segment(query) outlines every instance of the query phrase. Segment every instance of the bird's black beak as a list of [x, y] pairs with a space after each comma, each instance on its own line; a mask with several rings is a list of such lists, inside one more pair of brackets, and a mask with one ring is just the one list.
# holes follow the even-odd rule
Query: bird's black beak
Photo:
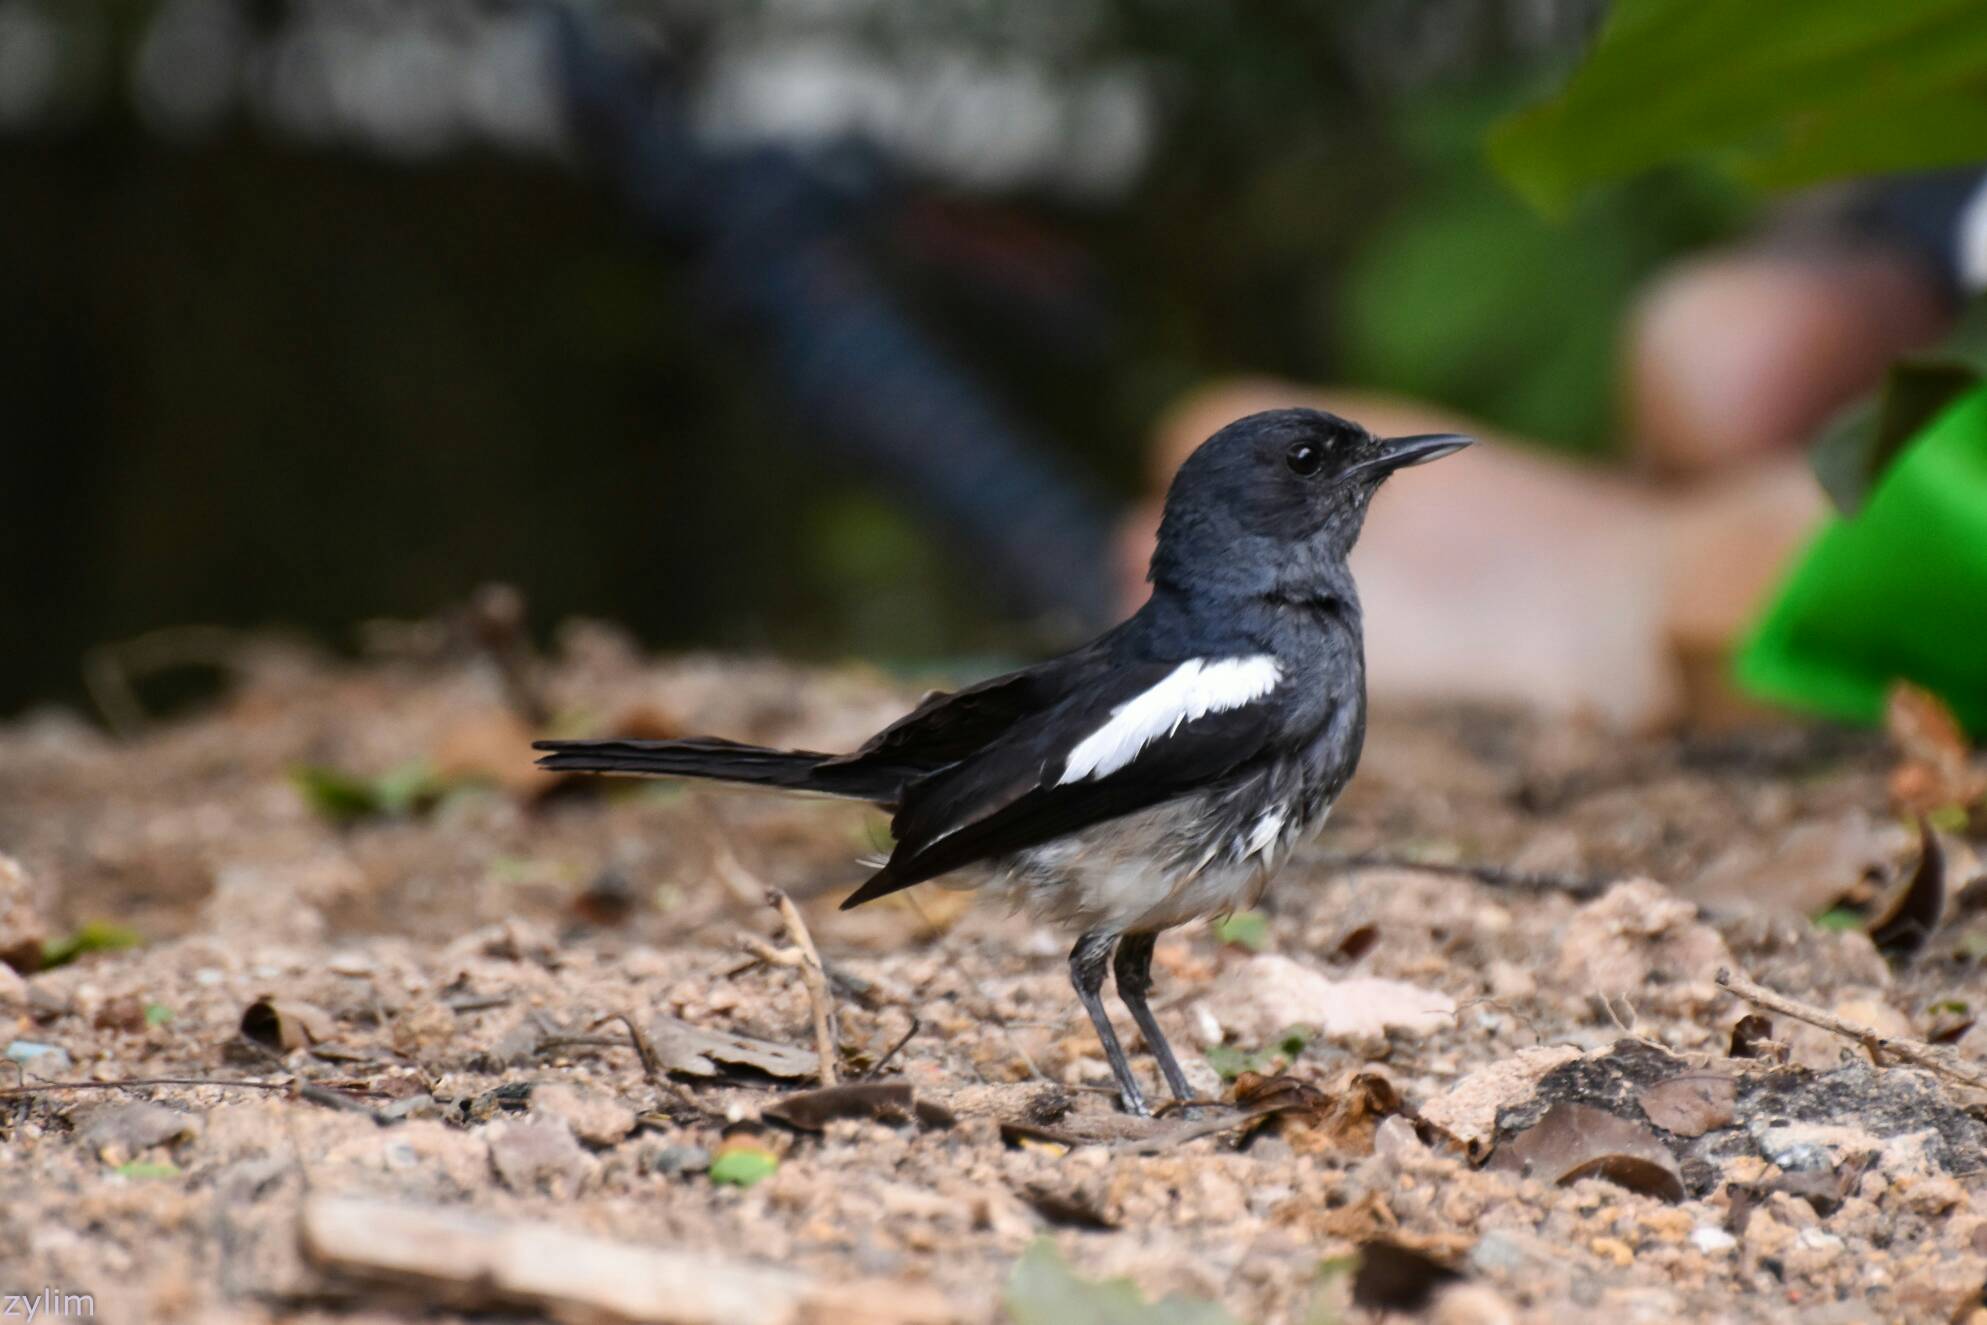
[[1457, 434], [1424, 434], [1380, 440], [1378, 454], [1356, 466], [1354, 472], [1375, 473], [1382, 477], [1398, 469], [1424, 463], [1456, 452], [1472, 444], [1474, 438]]

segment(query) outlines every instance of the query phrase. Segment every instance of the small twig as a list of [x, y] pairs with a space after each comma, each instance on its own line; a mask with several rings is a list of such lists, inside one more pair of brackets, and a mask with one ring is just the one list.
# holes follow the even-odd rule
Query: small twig
[[877, 1076], [921, 1030], [921, 1020], [913, 1014], [910, 1026], [899, 1040], [857, 1079], [868, 1080]]
[[1717, 985], [1747, 1002], [1859, 1043], [1880, 1066], [1886, 1058], [1919, 1067], [1969, 1088], [1987, 1091], [1987, 1075], [1961, 1064], [1948, 1050], [1919, 1040], [1886, 1035], [1870, 1027], [1849, 1021], [1816, 1007], [1782, 996], [1724, 968], [1715, 976]]
[[[593, 1035], [558, 1035], [541, 1037], [532, 1048], [535, 1056], [572, 1048], [617, 1049], [628, 1047], [627, 1039], [617, 1036]], [[602, 1020], [612, 1020], [611, 1016]]]
[[469, 996], [454, 1000], [444, 1000], [444, 1005], [459, 1015], [507, 1006], [514, 1000], [511, 995], [483, 995], [481, 996]]
[[777, 950], [754, 936], [746, 936], [743, 943], [753, 955], [768, 963], [799, 969], [810, 1000], [819, 1062], [819, 1082], [824, 1088], [837, 1083], [838, 1040], [834, 1005], [826, 973], [805, 921], [790, 897], [779, 888], [767, 888], [764, 901], [778, 913], [792, 946]]
[[1412, 870], [1468, 878], [1492, 886], [1543, 892], [1560, 892], [1579, 899], [1598, 897], [1617, 880], [1613, 877], [1521, 871], [1495, 865], [1435, 862], [1376, 851], [1362, 852], [1319, 852], [1319, 857], [1331, 866], [1354, 869], [1381, 868]]
[[749, 905], [766, 895], [769, 886], [743, 864], [731, 846], [716, 815], [712, 812], [707, 798], [701, 801], [705, 811], [702, 818], [707, 827], [707, 839], [712, 873], [739, 902]]
[[0, 1089], [0, 1098], [11, 1098], [55, 1091], [165, 1087], [225, 1087], [282, 1091], [291, 1091], [297, 1084], [293, 1081], [271, 1082], [267, 1081], [190, 1078], [163, 1078], [131, 1078], [108, 1081], [68, 1082], [47, 1082]]
[[1226, 1116], [1192, 1122], [1152, 1135], [1114, 1145], [1112, 1149], [1131, 1154], [1152, 1154], [1187, 1142], [1234, 1129], [1266, 1116], [1286, 1111], [1295, 1105], [1273, 1105], [1265, 1108], [1238, 1112]]
[[[633, 1048], [641, 1064], [646, 1081], [658, 1094], [667, 1096], [683, 1107], [701, 1116], [710, 1113], [686, 1089], [671, 1078], [651, 1038], [627, 1011], [616, 1011], [596, 1020], [595, 1026], [618, 1019], [628, 1031], [628, 1042]], [[621, 1047], [621, 1041], [609, 1040], [614, 1047]], [[563, 1037], [572, 1040], [594, 1037]]]
[[393, 1120], [352, 1094], [331, 1088], [300, 1081], [295, 1083], [292, 1093], [295, 1098], [339, 1111], [357, 1113], [368, 1117], [376, 1123], [385, 1124]]

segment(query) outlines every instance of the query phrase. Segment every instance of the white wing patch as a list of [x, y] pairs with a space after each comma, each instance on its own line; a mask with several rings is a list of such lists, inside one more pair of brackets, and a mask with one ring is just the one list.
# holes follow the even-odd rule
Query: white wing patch
[[1275, 659], [1267, 654], [1211, 661], [1190, 658], [1154, 686], [1113, 709], [1111, 719], [1071, 750], [1057, 785], [1108, 776], [1130, 764], [1150, 741], [1173, 734], [1183, 724], [1212, 713], [1238, 708], [1268, 694], [1279, 682], [1282, 673]]
[[1272, 809], [1264, 814], [1257, 822], [1248, 840], [1245, 855], [1262, 855], [1276, 844], [1283, 830], [1286, 818], [1285, 812], [1281, 809]]

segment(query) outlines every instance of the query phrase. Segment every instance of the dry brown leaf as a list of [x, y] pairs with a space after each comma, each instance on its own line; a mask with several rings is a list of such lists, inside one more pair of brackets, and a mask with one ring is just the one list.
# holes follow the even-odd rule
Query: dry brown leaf
[[1891, 775], [1889, 789], [1894, 806], [1907, 814], [1924, 815], [1952, 806], [1968, 807], [1987, 795], [1987, 775], [1970, 764], [1971, 753], [1962, 728], [1944, 701], [1928, 690], [1905, 681], [1894, 683], [1886, 701], [1885, 726], [1900, 758]]
[[1910, 879], [1883, 904], [1865, 927], [1873, 943], [1894, 964], [1907, 963], [1923, 949], [1943, 917], [1946, 899], [1944, 850], [1938, 838], [1924, 817], [1919, 818], [1921, 853]]
[[1602, 1177], [1630, 1190], [1673, 1202], [1683, 1200], [1685, 1191], [1677, 1161], [1649, 1127], [1587, 1105], [1558, 1101], [1553, 1104], [1534, 1126], [1498, 1148], [1486, 1168], [1537, 1177], [1551, 1184], [1565, 1185], [1584, 1177]]
[[702, 1077], [722, 1076], [727, 1069], [747, 1068], [785, 1079], [814, 1078], [819, 1070], [819, 1059], [813, 1051], [733, 1033], [707, 1030], [671, 1017], [660, 1016], [651, 1023], [648, 1033], [665, 1068], [673, 1073]]
[[1643, 1089], [1638, 1096], [1638, 1103], [1654, 1125], [1679, 1136], [1694, 1138], [1733, 1122], [1737, 1083], [1735, 1078], [1720, 1073], [1693, 1073], [1679, 1076]]
[[821, 1133], [830, 1122], [842, 1119], [863, 1118], [884, 1122], [916, 1120], [930, 1126], [949, 1126], [954, 1120], [950, 1112], [933, 1103], [917, 1100], [910, 1084], [894, 1082], [858, 1082], [784, 1095], [761, 1110], [761, 1116], [801, 1131]]
[[1744, 1059], [1764, 1056], [1765, 1046], [1773, 1043], [1774, 1028], [1770, 1019], [1760, 1013], [1748, 1013], [1735, 1023], [1731, 1033], [1728, 1056], [1735, 1059]]
[[285, 1053], [329, 1040], [336, 1035], [336, 1022], [329, 1012], [312, 1004], [265, 995], [249, 1005], [242, 1013], [239, 1032], [247, 1039]]

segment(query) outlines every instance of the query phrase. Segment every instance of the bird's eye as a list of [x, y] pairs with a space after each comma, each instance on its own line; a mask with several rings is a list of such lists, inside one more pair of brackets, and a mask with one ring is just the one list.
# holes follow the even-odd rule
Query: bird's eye
[[1317, 473], [1322, 466], [1325, 458], [1323, 448], [1311, 441], [1300, 441], [1291, 445], [1286, 454], [1286, 461], [1290, 469], [1298, 475], [1308, 477]]

